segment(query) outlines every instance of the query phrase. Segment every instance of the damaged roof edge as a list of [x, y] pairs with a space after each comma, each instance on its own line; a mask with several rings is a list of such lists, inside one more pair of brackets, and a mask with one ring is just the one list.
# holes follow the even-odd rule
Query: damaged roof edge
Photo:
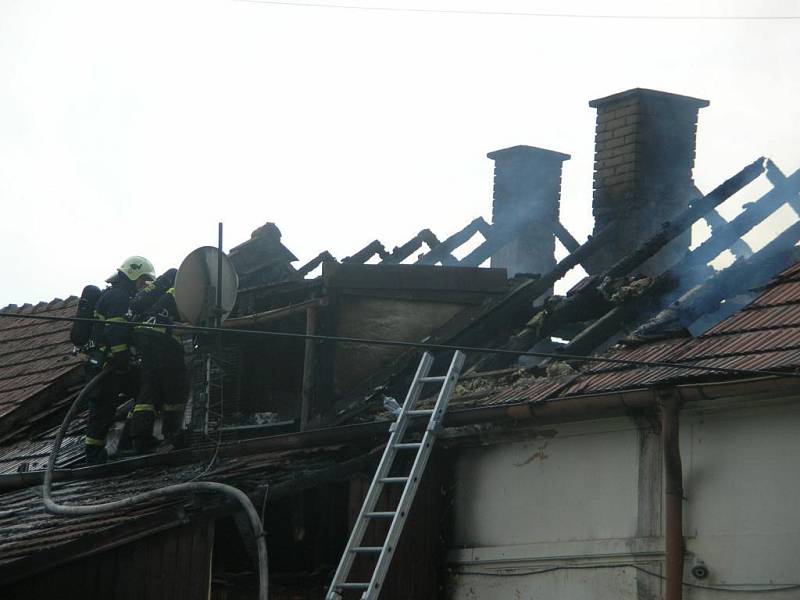
[[[655, 406], [658, 401], [655, 387], [644, 387], [605, 393], [572, 396], [545, 401], [524, 401], [512, 404], [494, 405], [452, 410], [445, 417], [444, 427], [457, 427], [505, 421], [534, 420], [538, 423], [555, 423], [626, 414], [630, 410]], [[374, 439], [384, 439], [393, 421], [385, 420], [358, 424], [318, 429], [237, 442], [222, 446], [217, 453], [221, 457], [233, 457], [272, 451], [307, 448], [335, 443], [367, 443]], [[765, 383], [769, 384], [766, 391], [774, 398], [800, 395], [800, 376], [764, 377], [700, 383], [673, 385], [685, 403], [765, 394]], [[54, 471], [54, 482], [94, 479], [153, 466], [172, 466], [208, 460], [215, 452], [214, 448], [194, 450], [190, 449], [115, 462], [97, 466]], [[43, 471], [0, 475], [0, 493], [42, 484]], [[422, 430], [425, 424], [421, 421], [411, 425], [411, 430]]]

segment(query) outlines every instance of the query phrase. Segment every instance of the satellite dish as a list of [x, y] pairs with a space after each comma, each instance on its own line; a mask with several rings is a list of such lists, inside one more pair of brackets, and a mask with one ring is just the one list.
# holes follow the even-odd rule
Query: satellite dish
[[212, 325], [217, 314], [217, 293], [219, 260], [221, 256], [221, 281], [222, 295], [220, 303], [220, 323], [228, 316], [236, 301], [238, 286], [238, 276], [229, 257], [214, 247], [204, 246], [193, 251], [182, 262], [176, 276], [175, 287], [175, 302], [183, 320], [194, 325]]

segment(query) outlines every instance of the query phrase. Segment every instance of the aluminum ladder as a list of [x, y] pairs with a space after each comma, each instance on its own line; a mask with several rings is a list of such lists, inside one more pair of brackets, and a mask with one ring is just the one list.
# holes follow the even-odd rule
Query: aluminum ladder
[[[361, 600], [377, 600], [395, 549], [429, 458], [451, 395], [458, 379], [465, 357], [461, 351], [456, 351], [445, 376], [428, 376], [434, 357], [427, 351], [423, 355], [405, 400], [395, 422], [391, 425], [389, 439], [327, 594], [325, 600], [340, 600], [345, 591], [362, 591]], [[347, 582], [357, 554], [378, 556], [369, 582]], [[366, 547], [361, 545], [368, 526], [374, 520], [391, 520], [388, 533], [382, 546]], [[386, 484], [403, 486], [398, 506], [394, 511], [375, 511], [376, 506]], [[426, 383], [442, 383], [433, 409], [419, 410], [414, 407]], [[411, 419], [425, 416], [429, 417], [428, 424], [420, 442], [405, 442], [404, 438]], [[407, 476], [390, 476], [397, 453], [415, 452], [412, 468]]]

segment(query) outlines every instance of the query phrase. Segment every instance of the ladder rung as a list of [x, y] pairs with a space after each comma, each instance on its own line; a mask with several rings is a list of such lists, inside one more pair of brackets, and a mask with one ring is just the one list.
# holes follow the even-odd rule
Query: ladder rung
[[410, 416], [425, 416], [433, 414], [434, 410], [432, 409], [417, 409], [413, 410], [409, 410], [406, 414]]
[[370, 587], [370, 583], [341, 583], [333, 586], [338, 589], [348, 590], [364, 590]]
[[386, 477], [378, 479], [382, 483], [404, 483], [408, 481], [410, 479], [407, 477]]
[[421, 443], [397, 443], [392, 446], [396, 449], [401, 450], [417, 449], [421, 447]]
[[[376, 596], [386, 575], [419, 481], [423, 473], [439, 427], [464, 362], [464, 353], [456, 351], [445, 376], [426, 376], [433, 363], [433, 356], [427, 352], [423, 355], [399, 417], [390, 426], [390, 438], [359, 515], [357, 525], [353, 529], [326, 596], [326, 600], [339, 600], [349, 591], [363, 600]], [[374, 556], [375, 563], [369, 583], [348, 582], [354, 566], [362, 555]], [[395, 510], [376, 510], [379, 495], [384, 491], [384, 484], [398, 484], [403, 496]], [[382, 546], [365, 546], [365, 535], [372, 520], [382, 520], [390, 525]], [[435, 406], [425, 404], [429, 409], [416, 408], [415, 405], [427, 383], [439, 384], [440, 390]], [[413, 436], [404, 441], [405, 433], [411, 418], [429, 416], [426, 433], [421, 439]], [[393, 469], [397, 454], [400, 450], [410, 450], [415, 463], [410, 472]], [[389, 476], [393, 471], [398, 475]]]
[[370, 554], [379, 553], [382, 551], [382, 547], [356, 547], [351, 549], [351, 552], [358, 554]]

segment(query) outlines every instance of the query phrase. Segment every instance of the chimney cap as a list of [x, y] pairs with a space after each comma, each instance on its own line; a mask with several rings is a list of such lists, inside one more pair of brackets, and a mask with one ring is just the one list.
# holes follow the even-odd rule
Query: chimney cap
[[548, 160], [555, 160], [562, 162], [571, 158], [570, 155], [542, 148], [525, 145], [514, 146], [490, 152], [486, 155], [490, 159], [495, 160], [513, 157], [524, 157]]
[[595, 108], [634, 96], [655, 97], [661, 98], [678, 103], [684, 103], [690, 106], [694, 106], [699, 109], [707, 106], [711, 103], [707, 100], [655, 90], [643, 88], [634, 88], [628, 90], [590, 101], [588, 106]]

